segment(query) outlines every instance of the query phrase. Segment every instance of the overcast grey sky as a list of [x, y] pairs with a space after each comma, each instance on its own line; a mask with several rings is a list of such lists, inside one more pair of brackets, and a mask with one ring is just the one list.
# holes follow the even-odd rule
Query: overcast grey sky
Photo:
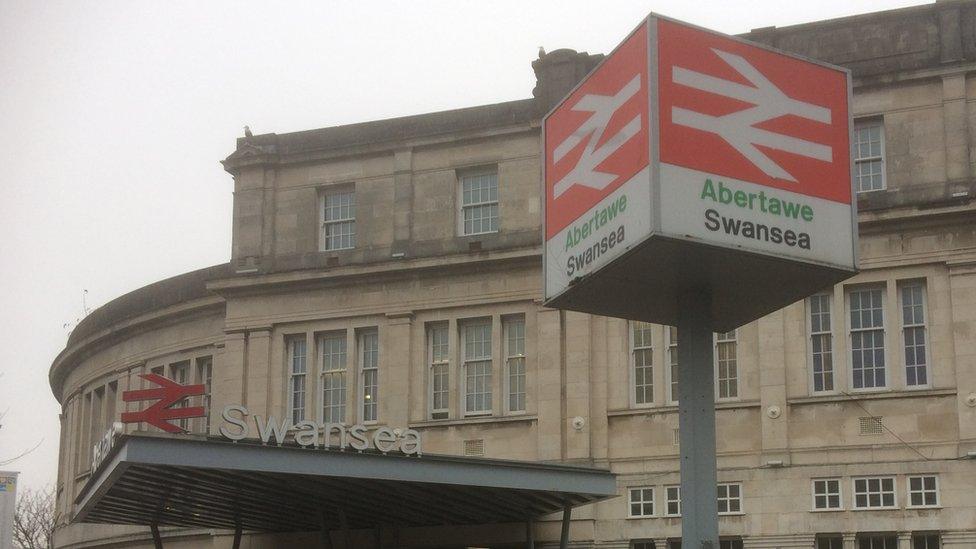
[[539, 46], [608, 53], [650, 10], [732, 34], [772, 25], [781, 26], [923, 3], [907, 0], [731, 1], [727, 0], [581, 1], [246, 2], [157, 2], [118, 1], [62, 2], [0, 0], [0, 375], [0, 414], [7, 410], [0, 433], [0, 462], [42, 441], [34, 454], [2, 468], [21, 471], [26, 487], [55, 483], [59, 408], [47, 383], [47, 370], [87, 305], [90, 309], [149, 282], [230, 259], [232, 181], [217, 162], [231, 153], [245, 123], [257, 133], [286, 132], [530, 97], [535, 78], [530, 66]]

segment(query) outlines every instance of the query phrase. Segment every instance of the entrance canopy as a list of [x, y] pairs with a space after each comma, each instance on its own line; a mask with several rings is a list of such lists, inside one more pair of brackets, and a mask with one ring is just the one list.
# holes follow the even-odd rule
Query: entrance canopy
[[522, 522], [617, 495], [614, 475], [605, 470], [571, 466], [432, 455], [418, 457], [296, 448], [154, 436], [131, 435], [120, 437], [76, 500], [78, 507], [75, 522], [219, 528], [271, 532], [292, 532], [374, 527], [391, 523], [401, 527]]

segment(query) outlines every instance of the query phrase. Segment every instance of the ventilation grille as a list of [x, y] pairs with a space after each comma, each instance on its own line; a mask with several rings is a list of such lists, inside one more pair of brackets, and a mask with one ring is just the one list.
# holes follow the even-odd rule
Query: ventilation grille
[[874, 416], [872, 417], [859, 417], [859, 431], [860, 435], [879, 435], [883, 433], [882, 416]]
[[474, 439], [472, 440], [463, 440], [463, 455], [468, 456], [482, 456], [485, 454], [484, 439]]
[[673, 445], [677, 446], [680, 445], [680, 433], [679, 429], [673, 429]]

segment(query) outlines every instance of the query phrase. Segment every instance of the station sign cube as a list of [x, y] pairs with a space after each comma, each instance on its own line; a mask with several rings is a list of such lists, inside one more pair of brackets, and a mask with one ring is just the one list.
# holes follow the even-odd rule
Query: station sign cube
[[841, 281], [857, 272], [856, 202], [852, 191], [851, 152], [850, 71], [658, 16], [651, 15], [544, 118], [545, 260], [545, 298], [548, 306], [616, 317], [676, 325], [682, 294], [707, 291], [712, 298], [711, 328], [725, 332]]

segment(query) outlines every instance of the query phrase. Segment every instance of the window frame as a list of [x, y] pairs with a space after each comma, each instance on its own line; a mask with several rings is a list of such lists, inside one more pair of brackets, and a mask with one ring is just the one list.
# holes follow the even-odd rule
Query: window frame
[[[900, 508], [898, 500], [897, 479], [895, 475], [869, 475], [865, 476], [857, 476], [851, 477], [851, 486], [852, 490], [851, 503], [851, 510], [858, 511], [887, 510], [896, 510]], [[860, 507], [857, 502], [858, 491], [857, 490], [857, 480], [864, 480], [868, 482], [878, 478], [880, 490], [877, 492], [881, 498], [882, 505], [878, 506], [870, 506], [870, 497], [872, 493], [869, 486], [866, 493], [868, 506]], [[885, 492], [883, 488], [883, 481], [890, 479], [892, 483], [892, 498], [893, 504], [890, 506], [883, 505]]]
[[[827, 512], [844, 511], [843, 488], [842, 490], [843, 483], [841, 477], [826, 477], [822, 478], [815, 478], [811, 479], [811, 512]], [[819, 482], [827, 483], [832, 482], [836, 482], [837, 486], [836, 494], [826, 491], [822, 494], [817, 493], [816, 484]], [[826, 497], [826, 507], [817, 507], [817, 496]], [[830, 497], [835, 494], [838, 499], [838, 507], [830, 507]]]
[[199, 419], [200, 431], [204, 434], [209, 435], [211, 424], [212, 426], [212, 413], [213, 375], [214, 359], [213, 355], [202, 355], [204, 356], [195, 357], [193, 361], [197, 383], [204, 385], [204, 394], [200, 396], [200, 405], [204, 408], [205, 416]]
[[[181, 385], [187, 385], [191, 383], [194, 363], [192, 359], [187, 358], [175, 361], [168, 364], [166, 369], [169, 374], [169, 379]], [[190, 418], [180, 418], [175, 421], [184, 434], [190, 432], [191, 426]], [[170, 406], [173, 408], [186, 408], [190, 407], [190, 398], [186, 397]]]
[[677, 333], [677, 327], [671, 326], [664, 326], [664, 340], [666, 364], [667, 367], [664, 372], [666, 379], [666, 402], [670, 405], [676, 406], [679, 402], [677, 392], [677, 385], [680, 378], [679, 369], [678, 347], [679, 341]]
[[[725, 501], [727, 502], [727, 510], [731, 501], [737, 500], [739, 508], [737, 511], [724, 511], [718, 510], [718, 516], [741, 515], [745, 514], [744, 505], [744, 492], [742, 482], [737, 481], [735, 482], [721, 482], [717, 483], [717, 490], [716, 494], [718, 502]], [[730, 497], [728, 488], [735, 485], [738, 489], [738, 496], [734, 498]], [[724, 498], [718, 495], [718, 490], [722, 487], [726, 487], [726, 497]]]
[[[905, 376], [905, 388], [909, 390], [923, 390], [933, 387], [932, 378], [933, 374], [931, 352], [932, 347], [929, 327], [930, 319], [928, 305], [927, 285], [925, 279], [899, 281], [896, 288], [898, 294], [897, 299], [900, 343], [902, 371]], [[906, 330], [921, 328], [924, 340], [924, 368], [926, 383], [909, 384], [908, 375], [909, 366], [906, 359], [907, 343]], [[923, 319], [922, 323], [906, 324], [904, 316], [904, 289], [916, 287], [921, 288], [921, 308]]]
[[[319, 238], [319, 251], [326, 252], [334, 252], [355, 249], [357, 244], [356, 201], [355, 185], [340, 185], [326, 188], [320, 191], [319, 208], [319, 219], [320, 223]], [[351, 195], [351, 202], [348, 206], [351, 211], [351, 217], [334, 219], [327, 219], [327, 203], [329, 198], [341, 195]], [[352, 230], [350, 237], [350, 246], [333, 248], [329, 246], [328, 226], [341, 224], [352, 223]]]
[[[639, 486], [627, 486], [627, 499], [628, 511], [627, 518], [632, 519], [652, 518], [656, 516], [655, 486], [637, 485]], [[634, 505], [639, 505], [641, 510], [641, 514], [635, 515], [633, 512]], [[639, 501], [635, 501], [633, 498], [635, 492], [639, 492], [641, 497]], [[644, 513], [646, 505], [650, 504], [650, 514]], [[650, 500], [643, 498], [649, 490], [650, 496]]]
[[941, 549], [943, 546], [943, 542], [940, 531], [913, 531], [911, 534], [910, 544], [912, 549], [914, 549], [917, 545], [917, 541], [919, 538], [930, 538], [934, 536], [936, 539], [936, 545], [934, 548], [930, 547], [929, 539], [924, 542], [926, 547], [923, 549]]
[[[852, 149], [851, 153], [852, 167], [852, 174], [856, 195], [887, 190], [887, 183], [886, 170], [887, 166], [886, 157], [886, 148], [885, 125], [883, 119], [874, 119], [855, 121], [852, 133]], [[879, 155], [860, 158], [857, 149], [858, 143], [858, 132], [862, 130], [869, 130], [874, 127], [879, 127]], [[874, 162], [879, 160], [880, 164], [881, 187], [862, 190], [858, 165]]]
[[[456, 173], [457, 205], [457, 235], [463, 237], [475, 236], [499, 233], [501, 226], [500, 187], [500, 180], [497, 167], [485, 167]], [[464, 183], [467, 178], [475, 178], [494, 175], [495, 201], [490, 200], [469, 204], [464, 203]], [[465, 231], [465, 210], [480, 207], [495, 205], [495, 226], [491, 230], [469, 233]]]
[[[316, 334], [316, 352], [318, 385], [317, 389], [318, 413], [319, 423], [345, 423], [348, 414], [349, 394], [349, 368], [348, 343], [346, 330], [333, 330]], [[340, 411], [341, 417], [337, 419], [332, 417], [326, 418], [326, 400], [325, 396], [326, 386], [325, 380], [327, 377], [340, 379], [343, 385], [339, 389], [343, 402], [339, 405], [332, 404], [329, 408], [334, 408]], [[325, 361], [325, 352], [324, 343], [327, 340], [341, 341], [342, 351], [342, 368], [326, 370]]]
[[[450, 401], [451, 377], [450, 326], [446, 320], [441, 322], [432, 322], [427, 325], [425, 334], [427, 346], [426, 352], [428, 376], [428, 417], [432, 420], [445, 420], [451, 418], [451, 405]], [[434, 332], [442, 329], [445, 340], [443, 344], [446, 348], [443, 358], [435, 362], [434, 345]], [[446, 378], [444, 387], [442, 391], [435, 391], [435, 368], [443, 367]], [[434, 407], [436, 392], [444, 393], [444, 408], [438, 408]], [[435, 417], [435, 414], [443, 414], [443, 417]]]
[[[682, 513], [681, 504], [682, 504], [681, 495], [681, 488], [680, 483], [676, 485], [667, 485], [663, 487], [665, 496], [664, 515], [666, 517], [681, 517]], [[677, 513], [670, 513], [670, 505], [673, 501], [677, 506]], [[675, 489], [677, 497], [674, 499], [671, 498], [671, 489]]]
[[[494, 396], [494, 358], [492, 354], [494, 341], [493, 322], [492, 317], [484, 317], [475, 319], [469, 319], [459, 323], [459, 328], [460, 377], [461, 389], [460, 393], [462, 418], [493, 416], [495, 403]], [[485, 382], [486, 392], [481, 394], [487, 394], [487, 402], [485, 408], [480, 410], [468, 410], [468, 369], [469, 363], [487, 363], [488, 371]], [[468, 329], [476, 326], [487, 327], [488, 340], [487, 345], [489, 355], [468, 359], [467, 354], [467, 345]]]
[[[379, 373], [380, 345], [378, 328], [372, 327], [357, 330], [356, 335], [358, 366], [359, 364], [357, 395], [357, 406], [360, 419], [364, 425], [376, 424], [379, 420]], [[375, 376], [374, 382], [371, 386], [372, 393], [370, 397], [373, 415], [371, 419], [367, 417], [367, 372]], [[367, 368], [367, 352], [370, 350], [366, 348], [367, 338], [375, 338], [375, 364]]]
[[[834, 308], [834, 291], [825, 291], [809, 296], [805, 301], [806, 332], [807, 350], [809, 393], [813, 395], [830, 395], [839, 393], [838, 384], [838, 374], [836, 350], [836, 312]], [[813, 341], [816, 336], [826, 336], [830, 346], [830, 372], [832, 385], [830, 389], [816, 390], [815, 354]], [[813, 331], [813, 313], [812, 298], [826, 298], [829, 308], [828, 314], [829, 330]]]
[[[715, 400], [724, 402], [741, 400], [741, 395], [739, 390], [740, 384], [740, 371], [738, 361], [738, 327], [729, 332], [713, 334], [713, 366], [715, 390]], [[731, 396], [721, 396], [722, 387], [721, 384], [723, 379], [720, 375], [720, 366], [721, 362], [720, 353], [720, 345], [729, 345], [733, 345], [734, 352], [732, 361], [735, 369], [735, 377], [734, 377], [736, 393]], [[733, 334], [732, 339], [720, 339], [720, 337], [729, 335], [727, 334]]]
[[[941, 508], [942, 505], [939, 475], [934, 472], [929, 474], [912, 474], [906, 476], [906, 509], [932, 509]], [[916, 505], [912, 504], [912, 493], [918, 493], [922, 494], [923, 501], [923, 505]], [[912, 489], [911, 482], [913, 478], [917, 478], [922, 479], [922, 489], [917, 491]], [[930, 492], [934, 492], [936, 503], [932, 504], [924, 504], [925, 494]], [[933, 490], [927, 490], [924, 485], [925, 478], [934, 478], [935, 486]]]
[[[519, 415], [527, 413], [528, 394], [527, 390], [528, 370], [526, 344], [526, 320], [524, 314], [506, 316], [502, 318], [502, 339], [505, 372], [503, 381], [505, 398], [505, 412], [510, 415]], [[512, 367], [513, 361], [521, 361], [521, 393], [513, 393], [512, 388]], [[521, 325], [521, 353], [512, 350], [511, 331], [516, 325]], [[512, 407], [512, 397], [521, 394], [521, 408], [517, 409]]]
[[[655, 406], [654, 389], [654, 339], [655, 325], [649, 322], [627, 321], [629, 357], [629, 376], [630, 380], [629, 387], [631, 408], [649, 408]], [[637, 351], [645, 351], [650, 358], [650, 364], [641, 367], [649, 371], [644, 380], [650, 380], [641, 387], [648, 387], [650, 394], [650, 400], [642, 403], [638, 402], [637, 367]], [[635, 328], [640, 324], [646, 325], [647, 337], [646, 345], [637, 347]]]
[[[849, 391], [854, 392], [875, 392], [891, 390], [892, 384], [890, 370], [889, 349], [890, 345], [888, 313], [887, 309], [888, 301], [888, 289], [884, 282], [855, 286], [845, 289], [845, 321], [847, 333], [847, 350]], [[873, 331], [880, 331], [882, 338], [882, 355], [884, 362], [883, 368], [885, 381], [884, 385], [876, 385], [877, 374], [874, 374], [875, 385], [868, 387], [856, 387], [854, 381], [855, 372], [854, 347], [854, 332], [864, 333]], [[854, 328], [851, 319], [853, 293], [875, 290], [881, 291], [881, 327], [862, 328]]]
[[[288, 415], [293, 424], [308, 420], [309, 382], [308, 339], [306, 334], [285, 335], [285, 354], [287, 379], [286, 383]], [[293, 381], [296, 376], [303, 376], [302, 398], [301, 419], [296, 421], [295, 393]], [[303, 354], [304, 372], [300, 373], [295, 372], [295, 353], [293, 344], [299, 342], [304, 344]]]

